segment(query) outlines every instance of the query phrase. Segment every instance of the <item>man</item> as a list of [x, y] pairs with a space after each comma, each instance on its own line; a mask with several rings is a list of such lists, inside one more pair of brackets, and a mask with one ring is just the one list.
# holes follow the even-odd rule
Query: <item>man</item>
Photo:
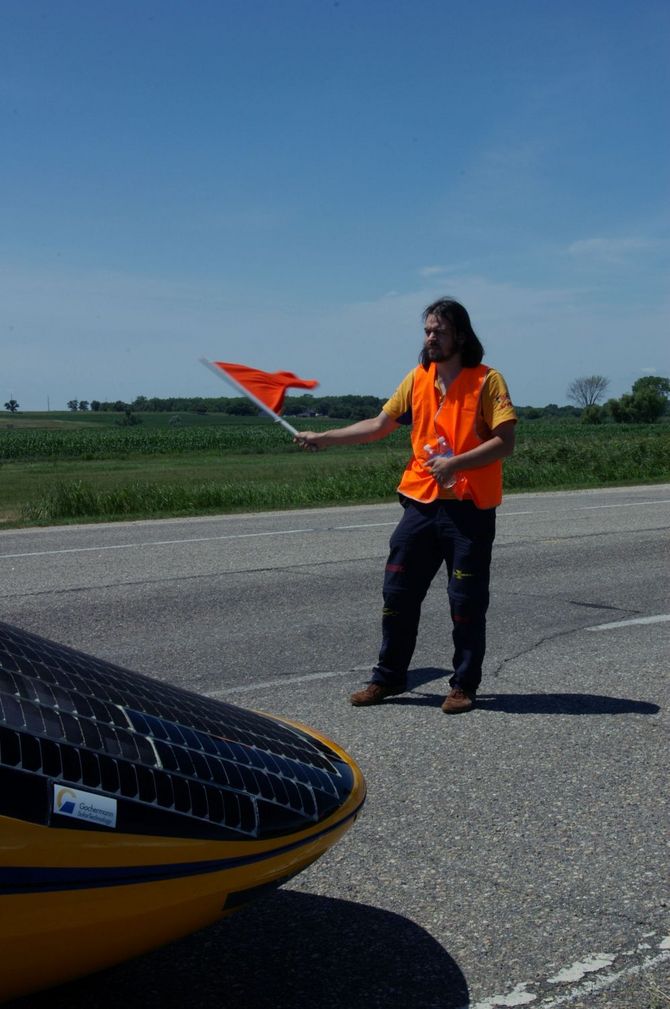
[[400, 424], [410, 424], [413, 454], [397, 487], [404, 513], [392, 537], [383, 588], [382, 646], [370, 683], [349, 698], [354, 706], [376, 705], [406, 689], [406, 676], [416, 642], [422, 602], [442, 562], [446, 562], [454, 649], [450, 692], [441, 706], [444, 713], [453, 714], [472, 710], [482, 675], [491, 553], [495, 532], [495, 511], [502, 498], [502, 459], [513, 454], [516, 417], [503, 376], [482, 363], [483, 348], [472, 327], [468, 313], [457, 301], [444, 298], [428, 306], [423, 313], [425, 339], [417, 367], [407, 375], [378, 416], [341, 428], [319, 432], [301, 432], [296, 440], [308, 449], [371, 442], [387, 436]]

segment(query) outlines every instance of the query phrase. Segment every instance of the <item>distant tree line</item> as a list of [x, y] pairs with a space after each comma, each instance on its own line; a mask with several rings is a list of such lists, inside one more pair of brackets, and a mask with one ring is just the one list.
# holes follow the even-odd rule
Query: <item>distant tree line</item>
[[[527, 420], [580, 418], [584, 423], [653, 423], [670, 412], [670, 379], [658, 376], [646, 376], [637, 380], [629, 393], [599, 405], [609, 385], [609, 380], [600, 374], [576, 378], [567, 389], [567, 397], [572, 405], [520, 406], [516, 407], [519, 418]], [[259, 409], [245, 397], [173, 397], [165, 398], [138, 396], [132, 402], [71, 399], [66, 405], [71, 412], [115, 412], [123, 415], [119, 423], [129, 425], [140, 423], [137, 413], [154, 412], [212, 414], [226, 414], [236, 416], [257, 416]], [[284, 415], [294, 417], [327, 417], [354, 421], [377, 415], [382, 409], [385, 399], [369, 395], [352, 395], [317, 397], [310, 394], [286, 396]], [[14, 414], [18, 411], [19, 403], [13, 398], [4, 404], [6, 410]]]
[[[120, 400], [112, 401], [82, 401], [72, 400], [68, 402], [68, 409], [75, 411], [125, 412], [129, 410], [135, 413], [151, 412], [188, 413], [220, 413], [238, 416], [254, 416], [259, 412], [256, 406], [244, 397], [221, 397], [215, 398], [193, 397], [174, 397], [166, 398], [138, 396], [130, 404]], [[326, 397], [315, 397], [308, 394], [299, 396], [287, 396], [283, 412], [285, 416], [328, 417], [357, 420], [379, 413], [386, 399], [376, 397], [351, 395]]]
[[[95, 411], [122, 413], [166, 412], [171, 413], [218, 413], [241, 416], [256, 416], [259, 411], [246, 397], [222, 397], [218, 398], [184, 397], [164, 398], [139, 396], [129, 403], [124, 401], [72, 400], [67, 403], [70, 411]], [[353, 421], [378, 415], [387, 399], [366, 395], [352, 395], [321, 397], [305, 394], [286, 397], [282, 415], [292, 417], [331, 417], [335, 419], [348, 419]], [[576, 406], [561, 406], [552, 403], [542, 407], [523, 406], [516, 409], [519, 416], [526, 419], [579, 417], [582, 411]]]
[[[163, 398], [138, 396], [130, 403], [123, 401], [70, 401], [67, 406], [71, 410], [85, 410], [124, 413], [164, 412], [175, 413], [219, 413], [241, 416], [256, 416], [259, 411], [246, 397], [228, 397], [212, 398], [190, 397]], [[330, 417], [336, 419], [358, 420], [377, 415], [387, 400], [375, 396], [349, 395], [325, 397], [316, 397], [310, 394], [286, 396], [283, 415], [290, 417]], [[579, 417], [583, 411], [577, 406], [561, 406], [551, 403], [543, 407], [523, 406], [517, 408], [518, 417], [525, 419], [554, 419]]]
[[533, 420], [537, 420], [544, 419], [548, 420], [555, 419], [579, 417], [582, 412], [579, 408], [570, 405], [562, 406], [552, 403], [543, 407], [525, 406], [515, 406], [516, 412], [520, 419]]

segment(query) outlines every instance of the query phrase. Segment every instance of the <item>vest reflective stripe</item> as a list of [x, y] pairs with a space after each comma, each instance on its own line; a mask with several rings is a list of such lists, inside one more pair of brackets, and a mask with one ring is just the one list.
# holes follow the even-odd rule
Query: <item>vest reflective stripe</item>
[[[441, 404], [439, 391], [435, 384], [437, 374], [434, 362], [426, 371], [420, 364], [415, 370], [412, 395], [412, 439], [413, 457], [404, 472], [397, 491], [416, 501], [428, 503], [440, 497], [440, 488], [430, 473], [419, 461], [426, 459], [425, 444], [436, 444], [439, 435], [445, 437], [457, 456], [483, 443], [476, 431], [476, 422], [482, 388], [489, 369], [484, 365], [463, 369], [449, 387]], [[479, 509], [495, 507], [502, 501], [502, 463], [498, 461], [482, 467], [463, 471], [457, 484], [451, 490], [459, 499], [471, 499]]]

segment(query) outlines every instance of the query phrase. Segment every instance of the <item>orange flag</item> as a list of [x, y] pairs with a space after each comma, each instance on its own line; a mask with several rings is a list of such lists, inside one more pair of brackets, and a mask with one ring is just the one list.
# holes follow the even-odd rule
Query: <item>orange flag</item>
[[243, 365], [218, 361], [212, 363], [228, 375], [276, 414], [281, 413], [287, 389], [293, 387], [310, 389], [319, 385], [318, 381], [303, 379], [288, 371], [284, 371], [269, 373]]

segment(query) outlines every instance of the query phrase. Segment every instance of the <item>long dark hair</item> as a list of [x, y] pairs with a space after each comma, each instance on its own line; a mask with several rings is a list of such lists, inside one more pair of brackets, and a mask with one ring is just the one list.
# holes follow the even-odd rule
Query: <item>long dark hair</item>
[[[449, 298], [441, 298], [425, 308], [422, 314], [424, 323], [429, 315], [434, 315], [442, 322], [448, 322], [452, 327], [463, 367], [474, 367], [480, 364], [484, 355], [484, 349], [472, 326], [468, 311], [458, 302]], [[419, 356], [419, 362], [427, 371], [430, 361], [425, 346]]]

